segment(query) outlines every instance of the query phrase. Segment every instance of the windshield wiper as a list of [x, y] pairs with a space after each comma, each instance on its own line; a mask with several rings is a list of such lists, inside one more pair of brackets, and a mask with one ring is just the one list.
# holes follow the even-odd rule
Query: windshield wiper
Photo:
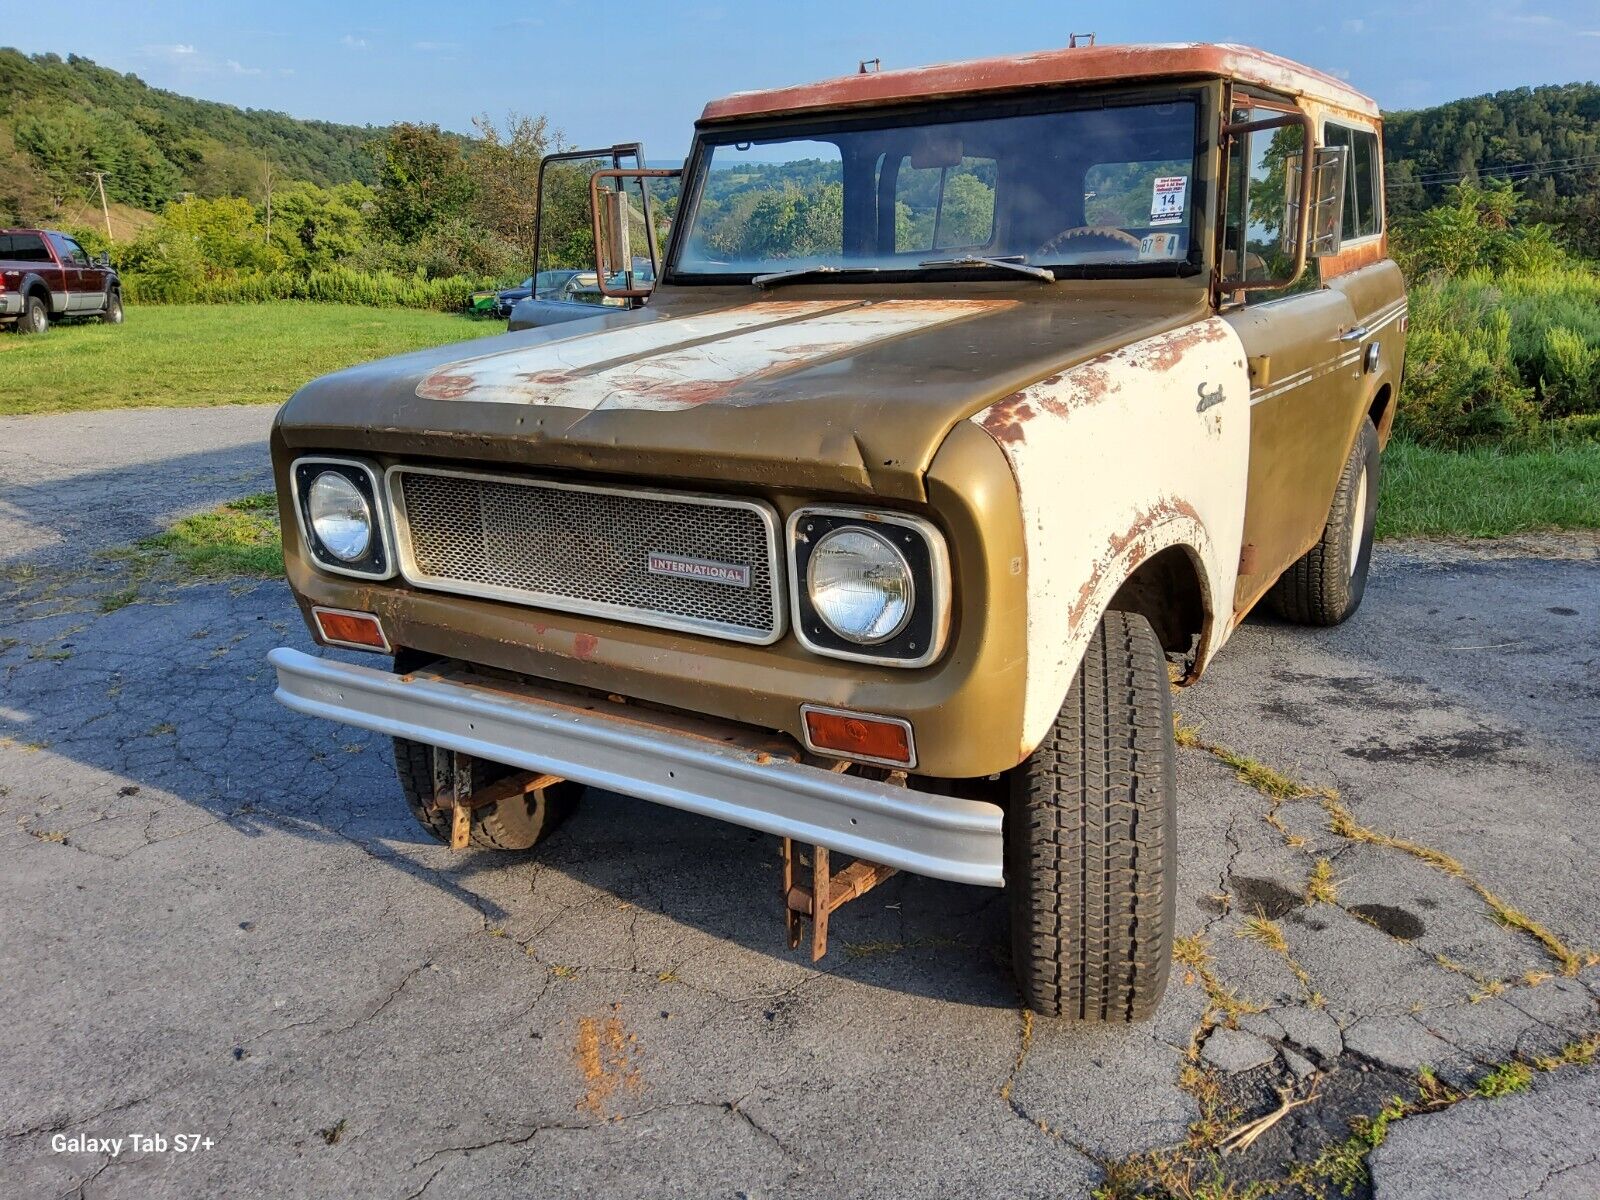
[[1010, 270], [1047, 283], [1057, 282], [1053, 272], [1045, 268], [1031, 266], [1020, 260], [1022, 256], [994, 257], [968, 255], [953, 258], [925, 260], [919, 263], [919, 267], [960, 267], [991, 266]]
[[865, 273], [876, 273], [882, 268], [871, 266], [862, 266], [842, 267], [824, 264], [798, 268], [790, 270], [753, 276], [750, 282], [755, 286], [764, 288], [773, 284], [820, 274]]

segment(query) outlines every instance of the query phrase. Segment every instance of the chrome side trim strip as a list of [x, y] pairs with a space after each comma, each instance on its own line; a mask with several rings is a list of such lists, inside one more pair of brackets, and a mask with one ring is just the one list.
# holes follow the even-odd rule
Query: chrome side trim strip
[[918, 874], [975, 885], [1003, 887], [1002, 810], [998, 805], [893, 787], [877, 781], [776, 758], [715, 740], [448, 680], [421, 673], [402, 676], [364, 666], [336, 662], [279, 647], [267, 656], [278, 675], [277, 699], [293, 711], [470, 754], [531, 771], [543, 772], [780, 836], [787, 836]]
[[[787, 633], [786, 575], [778, 544], [779, 528], [775, 509], [759, 501], [685, 492], [670, 492], [600, 485], [583, 485], [501, 473], [469, 471], [402, 464], [391, 465], [384, 474], [390, 524], [394, 527], [400, 576], [412, 586], [441, 592], [503, 601], [529, 607], [604, 618], [758, 645], [772, 645]], [[406, 507], [404, 477], [409, 474], [423, 474], [586, 494], [607, 493], [678, 504], [743, 509], [757, 514], [767, 534], [769, 572], [772, 580], [771, 630], [759, 631], [648, 609], [585, 601], [567, 596], [453, 580], [424, 574], [415, 562]]]

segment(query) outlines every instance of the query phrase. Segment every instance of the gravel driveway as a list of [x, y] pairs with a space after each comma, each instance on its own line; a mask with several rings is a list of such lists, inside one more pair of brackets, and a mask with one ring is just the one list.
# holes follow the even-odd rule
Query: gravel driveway
[[[266, 409], [207, 409], [0, 420], [0, 863], [0, 992], [12, 1032], [0, 1069], [0, 1191], [24, 1197], [330, 1196], [1085, 1196], [1104, 1180], [1180, 1178], [1199, 1139], [1313, 1093], [1225, 1167], [1234, 1178], [1287, 1180], [1431, 1069], [1443, 1090], [1468, 1091], [1504, 1063], [1548, 1058], [1597, 1030], [1599, 914], [1600, 563], [1382, 550], [1359, 617], [1316, 633], [1253, 618], [1204, 681], [1176, 698], [1192, 746], [1181, 753], [1181, 964], [1156, 1019], [1136, 1028], [1083, 1028], [1024, 1017], [1009, 977], [1001, 894], [902, 875], [834, 917], [832, 953], [816, 966], [784, 948], [774, 839], [613, 795], [590, 793], [572, 822], [533, 859], [447, 850], [421, 838], [402, 804], [382, 739], [292, 715], [272, 702], [267, 649], [310, 642], [281, 583], [179, 586], [106, 613], [88, 551], [143, 535], [175, 514], [265, 487]], [[1578, 1196], [1593, 1191], [1600, 1130], [1595, 1067], [1531, 1070], [1511, 1100], [1469, 1100], [1399, 1119], [1371, 1163], [1378, 1197]], [[1243, 781], [1245, 762], [1272, 767], [1284, 782]], [[164, 1135], [167, 1149], [134, 1146], [132, 1134]], [[124, 1138], [117, 1153], [71, 1140]]]

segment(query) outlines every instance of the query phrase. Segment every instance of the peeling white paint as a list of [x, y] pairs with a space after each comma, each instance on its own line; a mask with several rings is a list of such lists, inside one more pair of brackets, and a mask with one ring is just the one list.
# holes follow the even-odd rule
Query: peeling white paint
[[742, 384], [807, 367], [885, 340], [1013, 306], [1014, 301], [962, 300], [891, 300], [873, 303], [829, 301], [766, 301], [717, 312], [600, 331], [457, 363], [430, 375], [417, 387], [417, 395], [430, 399], [563, 407], [585, 411], [616, 408], [676, 411], [715, 401]]
[[1243, 343], [1228, 323], [1211, 318], [1121, 349], [1027, 388], [971, 418], [993, 436], [1011, 463], [1021, 498], [1025, 535], [1028, 668], [1024, 707], [1023, 753], [1038, 745], [1057, 716], [1087, 645], [1114, 594], [1140, 563], [1167, 547], [1185, 546], [1200, 567], [1210, 619], [1200, 650], [1203, 665], [1226, 639], [1242, 538], [1249, 455], [1250, 387]]

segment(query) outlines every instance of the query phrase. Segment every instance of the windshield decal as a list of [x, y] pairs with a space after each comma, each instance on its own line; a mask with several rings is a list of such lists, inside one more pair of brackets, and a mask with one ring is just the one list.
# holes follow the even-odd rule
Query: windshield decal
[[1149, 224], [1155, 226], [1181, 223], [1185, 214], [1188, 176], [1167, 176], [1154, 178]]
[[588, 411], [600, 409], [682, 410], [722, 399], [738, 388], [815, 365], [897, 337], [1016, 306], [1013, 300], [893, 300], [878, 302], [762, 302], [720, 312], [604, 331], [457, 363], [426, 377], [416, 389], [420, 398], [559, 407]]

